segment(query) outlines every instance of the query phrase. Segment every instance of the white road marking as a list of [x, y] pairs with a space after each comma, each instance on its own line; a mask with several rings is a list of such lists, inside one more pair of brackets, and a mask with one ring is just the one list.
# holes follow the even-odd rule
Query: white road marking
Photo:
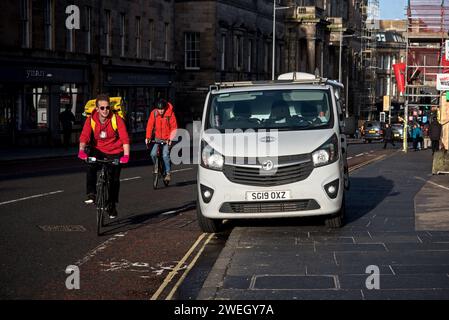
[[430, 181], [428, 181], [420, 177], [415, 177], [415, 179], [421, 180], [428, 183], [441, 188], [447, 190], [449, 190], [449, 188], [445, 186], [437, 184], [437, 183]]
[[60, 190], [56, 191], [42, 194], [35, 195], [18, 199], [2, 202], [1, 201], [0, 205], [3, 205], [18, 202], [26, 200], [38, 198], [42, 197], [56, 194], [64, 192], [64, 190]]
[[170, 171], [173, 173], [177, 172], [181, 172], [186, 171], [193, 170], [193, 168], [186, 168], [184, 169], [174, 170]]
[[92, 250], [83, 258], [75, 263], [76, 266], [80, 266], [84, 264], [93, 258], [99, 253], [103, 251], [113, 242], [117, 240], [122, 237], [126, 236], [128, 232], [124, 232], [126, 233], [120, 233], [115, 235]]
[[139, 176], [138, 177], [126, 178], [120, 180], [121, 182], [124, 181], [128, 181], [135, 180], [143, 178]]
[[347, 157], [347, 160], [351, 160], [353, 157]]
[[178, 211], [175, 210], [171, 210], [173, 211], [168, 211], [161, 214], [162, 215], [169, 215], [174, 214]]
[[354, 157], [359, 157], [364, 155], [364, 153], [362, 153], [357, 155]]

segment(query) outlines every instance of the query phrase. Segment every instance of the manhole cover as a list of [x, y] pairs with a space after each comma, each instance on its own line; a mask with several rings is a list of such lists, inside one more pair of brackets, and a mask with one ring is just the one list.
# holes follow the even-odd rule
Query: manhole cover
[[88, 231], [81, 225], [43, 225], [38, 227], [45, 232], [84, 232]]

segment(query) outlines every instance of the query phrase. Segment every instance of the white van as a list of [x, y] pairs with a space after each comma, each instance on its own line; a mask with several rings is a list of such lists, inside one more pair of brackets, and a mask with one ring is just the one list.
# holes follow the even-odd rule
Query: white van
[[346, 157], [346, 138], [344, 134], [344, 115], [339, 95], [344, 86], [337, 82], [303, 73], [290, 73], [279, 77], [278, 81], [221, 83], [211, 86], [205, 102], [200, 138], [197, 211], [198, 222], [203, 231], [211, 233], [218, 232], [224, 219], [270, 218], [314, 216], [325, 216], [326, 225], [335, 228], [342, 227], [345, 208], [344, 190], [350, 187]]

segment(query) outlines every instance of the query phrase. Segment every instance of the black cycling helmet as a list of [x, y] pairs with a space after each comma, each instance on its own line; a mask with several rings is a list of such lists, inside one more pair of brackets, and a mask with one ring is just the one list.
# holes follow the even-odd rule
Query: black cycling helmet
[[156, 103], [155, 105], [157, 109], [166, 109], [167, 105], [167, 101], [164, 99], [159, 99]]

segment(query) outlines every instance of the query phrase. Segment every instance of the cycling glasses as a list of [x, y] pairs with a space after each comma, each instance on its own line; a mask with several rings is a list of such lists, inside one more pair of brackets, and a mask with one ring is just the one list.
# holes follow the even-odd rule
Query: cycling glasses
[[106, 110], [110, 110], [110, 106], [100, 106], [99, 109], [103, 111], [106, 109]]

